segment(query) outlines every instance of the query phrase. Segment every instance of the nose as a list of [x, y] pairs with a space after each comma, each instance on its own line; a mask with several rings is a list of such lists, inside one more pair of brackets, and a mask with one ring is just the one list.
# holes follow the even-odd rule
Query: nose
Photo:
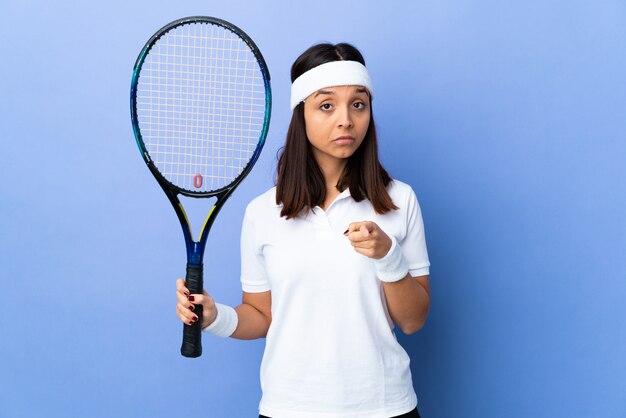
[[350, 111], [350, 107], [348, 106], [341, 106], [336, 113], [337, 115], [338, 127], [348, 128], [353, 126], [352, 115]]

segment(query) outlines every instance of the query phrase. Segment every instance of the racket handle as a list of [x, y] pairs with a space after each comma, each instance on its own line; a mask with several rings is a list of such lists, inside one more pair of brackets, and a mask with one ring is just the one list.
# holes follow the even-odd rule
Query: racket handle
[[[183, 339], [181, 349], [181, 353], [184, 357], [193, 358], [201, 356], [202, 352], [201, 339], [202, 309], [202, 305], [198, 304], [194, 304], [194, 312], [199, 319], [192, 325], [184, 324], [183, 335]], [[203, 264], [197, 265], [187, 264], [185, 285], [191, 294], [202, 294], [203, 290]]]

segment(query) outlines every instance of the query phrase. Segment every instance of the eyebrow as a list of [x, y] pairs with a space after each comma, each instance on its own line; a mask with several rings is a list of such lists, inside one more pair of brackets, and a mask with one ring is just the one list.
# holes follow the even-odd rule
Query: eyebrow
[[[332, 95], [336, 94], [332, 91], [326, 90], [321, 90], [317, 91], [314, 97], [314, 98], [318, 96], [319, 95]], [[367, 91], [365, 88], [361, 87], [359, 87], [358, 89], [357, 87], [356, 93], [367, 93]]]
[[318, 96], [319, 95], [330, 95], [334, 94], [334, 92], [325, 90], [321, 90], [317, 91], [314, 97], [314, 98]]

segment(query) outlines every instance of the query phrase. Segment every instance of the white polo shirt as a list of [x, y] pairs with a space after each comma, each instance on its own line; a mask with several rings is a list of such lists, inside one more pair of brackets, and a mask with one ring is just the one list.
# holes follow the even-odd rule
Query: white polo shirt
[[397, 341], [386, 305], [382, 284], [376, 277], [372, 259], [357, 253], [343, 233], [353, 221], [374, 221], [389, 235], [395, 237], [401, 246], [413, 277], [429, 274], [429, 263], [420, 208], [414, 192], [407, 184], [394, 180], [387, 189], [398, 209], [383, 215], [377, 214], [367, 199], [356, 203], [345, 189], [325, 211], [318, 207], [304, 217], [288, 220], [280, 217], [281, 206], [275, 203], [275, 187], [255, 199], [246, 208], [241, 238], [242, 286], [244, 292], [261, 292], [272, 290], [272, 322], [267, 335], [260, 376], [263, 393], [259, 413], [275, 418], [386, 418], [409, 412], [417, 406], [417, 399], [412, 384], [408, 355]]

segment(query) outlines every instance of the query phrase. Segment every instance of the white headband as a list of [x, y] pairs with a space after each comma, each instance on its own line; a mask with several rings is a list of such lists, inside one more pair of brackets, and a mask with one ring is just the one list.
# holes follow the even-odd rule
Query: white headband
[[322, 88], [327, 87], [349, 85], [360, 85], [366, 87], [372, 95], [373, 93], [372, 82], [366, 67], [360, 63], [355, 61], [332, 61], [315, 67], [299, 76], [292, 84], [290, 105], [292, 112], [296, 106], [314, 92]]

